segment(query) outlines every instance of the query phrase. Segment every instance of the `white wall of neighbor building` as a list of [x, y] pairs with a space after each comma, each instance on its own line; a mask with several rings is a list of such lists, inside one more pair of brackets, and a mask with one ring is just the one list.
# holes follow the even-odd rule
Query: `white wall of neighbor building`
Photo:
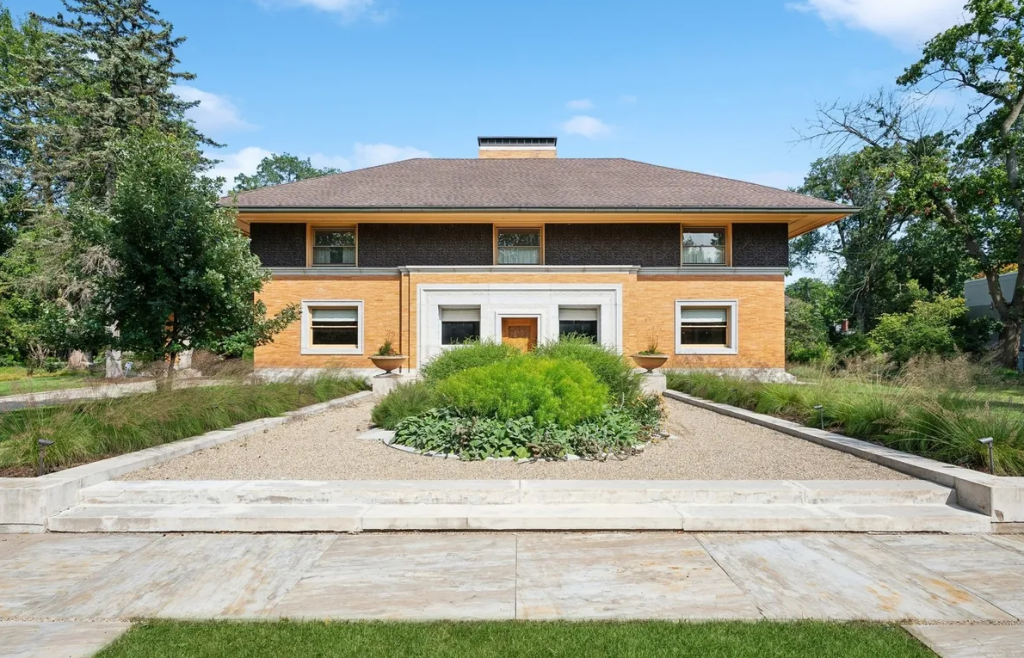
[[480, 307], [480, 328], [481, 340], [501, 341], [501, 322], [503, 317], [534, 317], [538, 319], [538, 339], [540, 343], [557, 340], [559, 335], [559, 308], [598, 308], [600, 343], [622, 352], [622, 285], [610, 284], [420, 284], [417, 294], [418, 335], [417, 355], [418, 359], [417, 367], [439, 354], [446, 347], [441, 345], [441, 308]]
[[[992, 307], [992, 302], [987, 282], [984, 278], [966, 281], [964, 288], [964, 296], [970, 317], [979, 317], [987, 314], [996, 317]], [[1012, 298], [1013, 288], [1016, 281], [1017, 272], [1011, 272], [999, 276], [1000, 285], [1003, 294], [1008, 300]]]

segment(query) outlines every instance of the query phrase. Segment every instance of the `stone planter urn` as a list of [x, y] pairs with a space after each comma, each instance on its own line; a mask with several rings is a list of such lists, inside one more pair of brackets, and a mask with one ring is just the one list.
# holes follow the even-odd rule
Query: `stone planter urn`
[[634, 354], [631, 357], [638, 367], [645, 369], [649, 373], [662, 366], [667, 362], [669, 355], [663, 354]]
[[390, 374], [395, 370], [403, 366], [407, 359], [407, 355], [392, 355], [390, 356], [371, 356], [370, 358], [375, 367], [385, 371], [385, 374]]

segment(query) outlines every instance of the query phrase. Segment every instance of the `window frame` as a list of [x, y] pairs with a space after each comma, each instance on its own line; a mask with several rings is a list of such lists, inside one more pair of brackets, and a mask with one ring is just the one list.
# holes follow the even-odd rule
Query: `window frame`
[[[557, 318], [558, 332], [559, 339], [564, 335], [561, 329], [563, 311], [593, 311], [595, 316], [595, 320], [588, 320], [586, 321], [596, 323], [594, 339], [594, 345], [603, 345], [602, 324], [601, 320], [602, 310], [600, 306], [576, 305], [559, 305]], [[564, 322], [577, 322], [580, 320], [567, 320]]]
[[[482, 319], [483, 310], [481, 305], [471, 305], [467, 306], [461, 305], [453, 305], [443, 306], [438, 306], [438, 339], [442, 348], [447, 349], [456, 348], [466, 343], [444, 343], [444, 327], [445, 321], [443, 318], [445, 310], [476, 310], [479, 318], [475, 321], [477, 325], [477, 342], [483, 340], [482, 335], [483, 328]], [[472, 321], [463, 321], [467, 323]]]
[[[353, 268], [358, 267], [359, 255], [359, 236], [358, 225], [330, 226], [308, 224], [307, 235], [307, 267], [326, 268], [332, 267], [347, 268]], [[354, 262], [351, 264], [337, 264], [333, 263], [319, 264], [315, 263], [316, 243], [315, 245], [317, 231], [349, 231], [353, 233], [354, 242], [353, 246], [354, 254]]]
[[[688, 224], [681, 224], [679, 237], [680, 245], [679, 250], [680, 266], [685, 268], [702, 267], [729, 267], [732, 263], [732, 224], [703, 226]], [[724, 233], [724, 251], [723, 262], [719, 264], [705, 263], [685, 263], [685, 235], [687, 231], [694, 232], [706, 232], [720, 230]]]
[[[545, 265], [545, 225], [513, 226], [493, 224], [493, 265], [507, 267], [535, 267]], [[505, 264], [499, 263], [499, 255], [498, 238], [500, 232], [537, 232], [540, 238], [538, 263], [534, 264]]]
[[[739, 348], [739, 321], [738, 300], [675, 300], [675, 310], [674, 341], [676, 346], [675, 353], [679, 355], [737, 355]], [[725, 346], [715, 345], [702, 346], [698, 345], [684, 345], [681, 341], [680, 337], [682, 321], [682, 310], [692, 308], [723, 309], [727, 311], [726, 322], [726, 333], [729, 342]]]
[[[364, 302], [360, 300], [302, 300], [301, 305], [301, 330], [300, 353], [304, 355], [363, 355], [365, 343], [364, 336], [365, 332], [364, 309]], [[312, 310], [317, 309], [337, 309], [340, 308], [355, 308], [357, 312], [357, 342], [356, 346], [332, 345], [314, 345], [312, 341]]]

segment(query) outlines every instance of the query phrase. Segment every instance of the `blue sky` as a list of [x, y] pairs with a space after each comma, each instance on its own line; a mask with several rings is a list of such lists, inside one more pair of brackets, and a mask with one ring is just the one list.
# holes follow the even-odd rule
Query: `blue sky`
[[[193, 115], [202, 130], [227, 145], [215, 154], [224, 160], [218, 171], [229, 178], [252, 169], [267, 153], [286, 151], [347, 170], [410, 156], [475, 157], [475, 136], [483, 134], [557, 135], [562, 157], [624, 157], [783, 187], [799, 184], [810, 162], [824, 152], [819, 144], [797, 143], [797, 132], [813, 114], [816, 102], [856, 99], [894, 81], [922, 41], [957, 20], [963, 0], [662, 0], [515, 1], [425, 0], [151, 0], [188, 40], [180, 51], [183, 68], [198, 75], [180, 94], [204, 101]], [[59, 10], [59, 0], [5, 1], [17, 16], [31, 9], [44, 14]]]

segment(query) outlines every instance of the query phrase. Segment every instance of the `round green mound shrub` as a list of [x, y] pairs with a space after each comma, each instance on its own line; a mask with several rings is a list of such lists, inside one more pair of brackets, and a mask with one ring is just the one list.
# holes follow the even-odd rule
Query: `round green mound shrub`
[[571, 335], [560, 338], [557, 342], [542, 343], [533, 354], [539, 358], [576, 360], [584, 363], [599, 380], [607, 386], [614, 402], [624, 404], [639, 397], [641, 393], [641, 377], [624, 357], [609, 347], [593, 343], [591, 339], [584, 336]]
[[457, 373], [469, 369], [515, 358], [521, 356], [519, 350], [512, 346], [488, 341], [467, 343], [445, 351], [424, 365], [421, 369], [421, 377], [428, 383], [440, 382]]
[[553, 424], [564, 429], [601, 413], [607, 405], [609, 394], [608, 387], [599, 382], [592, 371], [580, 361], [546, 359], [529, 356], [521, 356], [487, 365], [463, 370], [448, 377], [437, 385], [437, 391], [448, 406], [463, 414], [491, 418], [503, 421], [530, 417], [539, 425]]

